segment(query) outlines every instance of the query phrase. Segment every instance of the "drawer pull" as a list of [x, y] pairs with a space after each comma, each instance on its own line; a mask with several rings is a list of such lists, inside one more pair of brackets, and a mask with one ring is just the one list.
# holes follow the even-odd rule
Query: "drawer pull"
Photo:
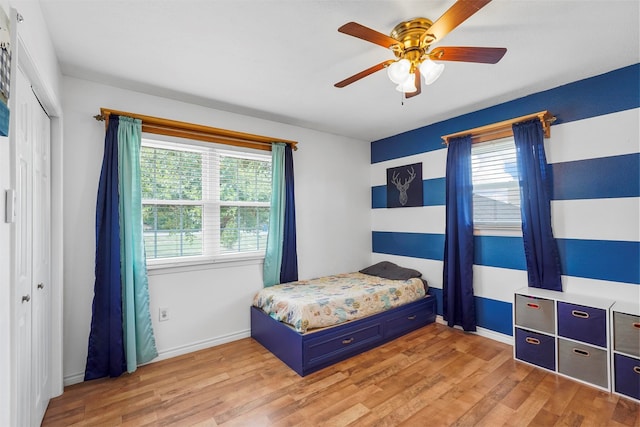
[[406, 319], [411, 320], [415, 320], [417, 316], [415, 315], [411, 315], [413, 316], [410, 316]]
[[633, 370], [635, 373], [640, 375], [640, 366], [634, 366]]
[[636, 322], [632, 324], [633, 327], [637, 329], [640, 329], [640, 322]]
[[528, 343], [531, 344], [538, 345], [540, 344], [540, 340], [530, 337], [528, 337], [524, 340]]
[[573, 352], [581, 356], [588, 357], [590, 356], [590, 353], [587, 351], [581, 349], [575, 348], [573, 348]]
[[531, 308], [532, 309], [540, 309], [540, 306], [538, 304], [532, 303], [527, 303], [527, 307]]
[[354, 340], [354, 339], [352, 336], [351, 338], [343, 340], [342, 343], [343, 345], [347, 345], [353, 342]]
[[589, 313], [582, 311], [576, 310], [572, 310], [572, 315], [575, 317], [577, 317], [585, 319], [589, 318]]

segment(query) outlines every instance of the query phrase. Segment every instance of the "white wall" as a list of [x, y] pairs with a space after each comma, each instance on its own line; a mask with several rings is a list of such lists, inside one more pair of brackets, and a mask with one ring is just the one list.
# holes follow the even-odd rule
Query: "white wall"
[[[370, 216], [369, 143], [301, 128], [229, 113], [76, 79], [65, 77], [63, 83], [65, 145], [64, 149], [65, 265], [65, 352], [64, 369], [65, 383], [81, 382], [85, 366], [94, 286], [95, 220], [95, 202], [104, 146], [104, 123], [95, 121], [92, 117], [102, 107], [299, 141], [298, 148], [294, 155], [299, 272], [300, 279], [360, 269], [370, 262]], [[231, 265], [171, 270], [154, 270], [149, 273], [150, 305], [158, 350], [162, 358], [248, 336], [250, 328], [249, 308], [253, 294], [262, 287], [262, 264], [245, 262]], [[158, 307], [169, 307], [170, 321], [158, 323]]]

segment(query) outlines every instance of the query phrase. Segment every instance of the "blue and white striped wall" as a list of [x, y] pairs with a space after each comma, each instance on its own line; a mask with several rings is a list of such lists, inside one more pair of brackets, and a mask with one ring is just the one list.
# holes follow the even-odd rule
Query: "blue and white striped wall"
[[[440, 136], [548, 109], [558, 119], [551, 128], [551, 138], [544, 141], [547, 159], [553, 174], [552, 219], [554, 234], [558, 241], [564, 291], [604, 297], [608, 299], [640, 301], [640, 63], [621, 69], [538, 93], [371, 143], [372, 261], [390, 260], [398, 264], [420, 270], [438, 299], [438, 312], [442, 314], [442, 276], [445, 221], [445, 169], [447, 151]], [[514, 291], [528, 284], [521, 236], [477, 235], [475, 239], [474, 291], [476, 296], [478, 325], [490, 334], [495, 332], [508, 339], [512, 332], [512, 303]], [[418, 162], [423, 164], [423, 207], [386, 209], [386, 168]]]

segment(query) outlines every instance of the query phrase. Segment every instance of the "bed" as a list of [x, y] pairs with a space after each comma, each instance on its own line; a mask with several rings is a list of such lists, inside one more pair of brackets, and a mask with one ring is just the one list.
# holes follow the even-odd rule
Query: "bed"
[[427, 293], [428, 287], [417, 270], [407, 269], [388, 262], [381, 262], [360, 271], [283, 284], [263, 289], [255, 295], [251, 309], [251, 336], [301, 376], [306, 375], [368, 350], [433, 322], [436, 315], [435, 298]]

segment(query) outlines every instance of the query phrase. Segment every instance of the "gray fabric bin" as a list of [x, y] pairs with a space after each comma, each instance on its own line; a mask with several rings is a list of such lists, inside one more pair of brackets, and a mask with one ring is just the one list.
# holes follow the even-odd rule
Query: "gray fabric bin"
[[640, 328], [636, 327], [640, 324], [640, 316], [631, 315], [614, 311], [614, 350], [636, 357], [640, 357]]
[[569, 376], [604, 388], [608, 388], [608, 362], [607, 351], [584, 344], [559, 338], [558, 341], [558, 371]]
[[515, 296], [515, 321], [516, 325], [535, 330], [552, 334], [555, 334], [555, 302], [552, 300], [517, 294]]

